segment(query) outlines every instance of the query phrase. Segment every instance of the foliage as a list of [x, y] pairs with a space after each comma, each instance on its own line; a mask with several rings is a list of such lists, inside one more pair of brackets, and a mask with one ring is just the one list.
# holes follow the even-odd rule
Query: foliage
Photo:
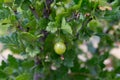
[[[4, 43], [4, 48], [8, 48], [14, 53], [12, 54], [17, 54], [21, 55], [24, 59], [18, 59], [9, 54], [7, 61], [2, 61], [2, 65], [0, 67], [0, 80], [81, 80], [119, 80], [119, 61], [109, 54], [111, 49], [113, 48], [115, 43], [120, 41], [120, 28], [115, 30], [114, 25], [119, 25], [120, 19], [120, 0], [0, 0], [0, 29], [5, 29], [2, 27], [5, 27], [6, 34], [0, 37], [0, 42]], [[59, 40], [63, 40], [66, 46], [65, 53], [61, 55], [56, 54], [54, 50], [54, 44]], [[109, 65], [114, 68], [114, 70], [108, 71], [103, 69], [107, 66], [102, 62], [108, 58], [112, 59], [113, 64]], [[98, 47], [94, 47], [95, 42], [90, 41], [92, 36], [97, 36], [97, 38], [101, 40], [97, 42]], [[86, 43], [88, 51], [85, 51], [81, 48], [78, 47]], [[79, 55], [85, 55], [85, 60], [79, 59]], [[113, 30], [113, 34], [109, 33]], [[89, 56], [92, 55], [92, 57]]]

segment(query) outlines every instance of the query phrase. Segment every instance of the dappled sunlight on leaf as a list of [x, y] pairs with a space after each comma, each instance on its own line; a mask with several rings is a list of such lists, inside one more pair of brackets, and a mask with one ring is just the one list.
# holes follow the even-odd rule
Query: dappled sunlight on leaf
[[110, 72], [114, 70], [113, 64], [112, 63], [112, 59], [110, 58], [106, 58], [108, 59], [105, 59], [103, 63], [104, 63], [105, 67], [104, 69], [103, 67], [104, 72], [106, 70]]
[[120, 0], [1, 0], [0, 3], [0, 44], [0, 60], [0, 80], [119, 80], [120, 76], [120, 18]]
[[120, 59], [120, 47], [116, 48], [113, 48], [110, 52], [110, 54], [114, 56], [118, 59]]

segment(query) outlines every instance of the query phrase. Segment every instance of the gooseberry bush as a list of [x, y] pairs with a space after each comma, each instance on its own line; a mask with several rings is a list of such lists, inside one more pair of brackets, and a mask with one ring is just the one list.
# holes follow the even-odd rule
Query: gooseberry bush
[[[9, 55], [7, 60], [3, 60], [0, 67], [0, 80], [120, 80], [120, 67], [119, 60], [109, 53], [115, 47], [119, 47], [120, 37], [120, 0], [0, 0], [0, 27], [4, 27], [8, 29], [5, 34], [0, 37], [0, 42], [4, 44], [3, 52], [6, 48], [12, 51], [12, 55]], [[22, 57], [21, 59], [14, 57], [14, 53]]]

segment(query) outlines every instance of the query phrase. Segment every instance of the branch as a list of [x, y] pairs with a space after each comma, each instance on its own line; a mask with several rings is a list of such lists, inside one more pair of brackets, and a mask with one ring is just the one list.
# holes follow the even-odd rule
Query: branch
[[33, 80], [40, 80], [40, 77], [41, 79], [44, 75], [37, 72], [36, 71], [36, 69], [35, 68], [39, 65], [41, 64], [41, 60], [39, 59], [38, 55], [36, 55], [34, 60], [35, 66], [32, 68], [35, 69], [34, 72], [35, 70], [34, 75], [34, 76]]
[[87, 27], [87, 24], [93, 19], [91, 17], [87, 19], [86, 18], [82, 25], [80, 30], [78, 31], [82, 30], [86, 25]]
[[13, 11], [17, 20], [18, 24], [17, 28], [22, 31], [25, 31], [21, 25], [21, 23], [19, 19], [17, 17], [18, 13], [17, 10], [15, 10], [11, 8]]
[[44, 0], [45, 4], [43, 11], [43, 17], [45, 18], [49, 18], [49, 16], [51, 12], [50, 6], [53, 1], [54, 0]]
[[45, 75], [35, 72], [34, 75], [34, 79], [32, 80], [42, 80], [39, 78], [43, 78], [44, 76]]
[[38, 13], [37, 13], [35, 8], [31, 6], [29, 6], [29, 8], [37, 20], [39, 20], [39, 18]]
[[87, 25], [92, 19], [91, 17], [87, 18], [86, 18], [82, 24], [82, 25], [77, 34], [76, 35], [77, 40], [79, 37], [80, 32], [79, 34], [79, 32], [84, 29], [85, 25], [86, 27]]

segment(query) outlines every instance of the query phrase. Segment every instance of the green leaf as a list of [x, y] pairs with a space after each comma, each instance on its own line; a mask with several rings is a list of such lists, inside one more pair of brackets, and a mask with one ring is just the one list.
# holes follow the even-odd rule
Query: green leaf
[[0, 67], [0, 70], [3, 70], [7, 65], [7, 63], [6, 62], [2, 60]]
[[28, 10], [30, 5], [30, 1], [28, 0], [23, 0], [22, 5], [21, 3], [21, 8], [24, 10]]
[[64, 56], [65, 59], [63, 63], [65, 65], [63, 66], [72, 67], [74, 66], [74, 62], [73, 62], [75, 57], [74, 50], [69, 50], [71, 51], [67, 51]]
[[80, 9], [82, 4], [84, 0], [79, 0], [77, 1], [75, 0], [73, 1], [78, 4], [74, 5], [71, 9], [73, 10], [77, 10]]
[[27, 47], [26, 50], [27, 53], [29, 53], [29, 56], [34, 57], [38, 54], [40, 53], [40, 49], [37, 47]]
[[18, 59], [16, 59], [11, 55], [9, 55], [8, 58], [8, 63], [10, 67], [14, 68], [18, 68], [19, 64], [20, 63], [16, 60]]
[[41, 19], [38, 21], [39, 28], [41, 29], [45, 29], [48, 25], [48, 19], [43, 18], [39, 18]]
[[22, 63], [22, 67], [26, 70], [28, 70], [34, 66], [34, 61], [32, 60], [24, 60]]
[[0, 12], [1, 16], [0, 14], [0, 19], [2, 19], [9, 18], [7, 17], [11, 14], [9, 8], [2, 8], [1, 10], [0, 8]]
[[9, 75], [10, 75], [14, 72], [14, 68], [10, 67], [5, 67], [4, 72]]
[[71, 26], [67, 23], [66, 22], [65, 18], [63, 18], [62, 20], [61, 29], [64, 31], [62, 32], [66, 32], [72, 35], [72, 30]]
[[18, 76], [17, 76], [15, 80], [32, 80], [31, 75], [28, 73], [24, 73], [22, 74]]
[[[64, 66], [59, 67], [61, 68], [57, 68], [59, 69], [55, 72], [56, 80], [64, 80], [64, 78], [67, 74], [68, 70], [68, 68]], [[59, 72], [59, 76], [58, 74]]]
[[[0, 66], [0, 80], [33, 80], [34, 74], [35, 73], [42, 78], [38, 80], [119, 80], [120, 64], [120, 60], [116, 59], [109, 54], [113, 48], [119, 48], [120, 36], [120, 0], [60, 0], [4, 0], [0, 0], [0, 33], [1, 35], [0, 40], [4, 45], [4, 49], [8, 48], [14, 53], [20, 53], [26, 59], [20, 60], [9, 55], [5, 63], [3, 60]], [[62, 56], [55, 54], [54, 45], [56, 41], [61, 41], [65, 43], [66, 47], [66, 51]], [[89, 41], [92, 35], [97, 35], [101, 37], [101, 39], [97, 49], [96, 50]], [[92, 58], [84, 62], [78, 59], [78, 54], [82, 54], [88, 50], [92, 54]], [[110, 58], [112, 60], [112, 64], [105, 66], [104, 62], [106, 58]], [[104, 68], [110, 66], [114, 68], [113, 72], [104, 71]], [[100, 7], [107, 9], [102, 11], [101, 11]], [[49, 17], [45, 19], [44, 15], [48, 15]], [[36, 55], [39, 57], [40, 61], [36, 59]], [[36, 16], [40, 18], [36, 21]], [[84, 56], [89, 58], [89, 55]], [[86, 51], [82, 51], [82, 49], [85, 50]], [[39, 63], [41, 64], [36, 64]]]
[[108, 4], [107, 1], [108, 0], [100, 0], [99, 2], [99, 6], [104, 6]]
[[74, 0], [75, 3], [78, 4], [79, 0]]
[[55, 22], [49, 22], [47, 28], [45, 29], [49, 32], [54, 33], [57, 31], [57, 27]]
[[6, 36], [0, 37], [0, 42], [4, 43], [4, 47], [7, 48], [8, 48], [14, 53], [18, 53], [23, 52], [24, 49], [22, 45], [21, 47], [21, 43], [20, 40], [19, 42], [20, 38], [18, 38], [18, 33], [14, 32]]
[[13, 2], [13, 0], [4, 0], [4, 3], [9, 3]]
[[0, 80], [2, 78], [6, 78], [7, 76], [8, 75], [4, 72], [0, 70]]
[[20, 34], [20, 38], [24, 40], [29, 42], [33, 42], [37, 40], [37, 37], [34, 35], [30, 33], [26, 32], [21, 32]]
[[0, 3], [3, 3], [4, 1], [5, 0], [0, 0]]
[[0, 21], [0, 36], [3, 36], [7, 34], [8, 33], [8, 29], [10, 26], [10, 24], [2, 23], [2, 21]]
[[46, 39], [45, 42], [44, 49], [46, 53], [49, 52], [53, 52], [54, 48], [53, 50], [54, 44], [54, 42], [55, 34], [49, 34]]
[[14, 2], [17, 6], [21, 6], [20, 5], [23, 0], [15, 0], [15, 2]]

